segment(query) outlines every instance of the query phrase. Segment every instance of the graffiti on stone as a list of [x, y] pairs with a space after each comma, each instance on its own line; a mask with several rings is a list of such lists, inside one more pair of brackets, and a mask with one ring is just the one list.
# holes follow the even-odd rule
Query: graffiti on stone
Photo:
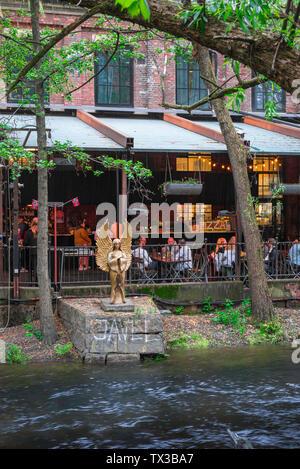
[[100, 318], [96, 320], [98, 332], [94, 334], [94, 340], [99, 341], [104, 341], [109, 342], [114, 340], [115, 336], [118, 336], [118, 341], [125, 342], [131, 342], [140, 341], [151, 342], [156, 340], [151, 336], [149, 336], [149, 320], [145, 318], [144, 320], [139, 320], [137, 324], [133, 319], [129, 318], [125, 320], [121, 319], [104, 319]]

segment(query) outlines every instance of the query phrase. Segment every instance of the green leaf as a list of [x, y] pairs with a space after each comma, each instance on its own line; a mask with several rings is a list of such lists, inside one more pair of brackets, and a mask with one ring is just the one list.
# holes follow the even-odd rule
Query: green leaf
[[140, 8], [142, 16], [148, 21], [150, 20], [150, 15], [151, 17], [150, 9], [147, 0], [141, 0], [139, 1], [140, 5]]

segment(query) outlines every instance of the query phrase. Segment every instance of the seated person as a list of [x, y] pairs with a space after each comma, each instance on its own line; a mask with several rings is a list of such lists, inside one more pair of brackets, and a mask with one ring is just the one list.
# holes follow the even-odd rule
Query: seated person
[[[209, 261], [210, 264], [213, 265], [218, 275], [219, 274], [221, 273], [221, 268], [225, 250], [227, 245], [227, 242], [225, 238], [219, 238], [217, 241], [215, 250], [210, 253], [208, 257]], [[211, 274], [215, 273], [212, 269]]]
[[300, 242], [297, 240], [295, 240], [289, 251], [289, 257], [291, 265], [295, 271], [300, 271]]
[[235, 264], [236, 244], [236, 239], [234, 235], [233, 237], [231, 237], [225, 249], [224, 254], [222, 258], [221, 265], [221, 269], [222, 275], [229, 277], [233, 277], [234, 273]]
[[276, 245], [276, 240], [273, 238], [269, 238], [267, 242], [267, 249], [265, 252], [264, 260], [265, 268], [266, 272], [270, 274], [274, 274], [276, 270], [276, 262], [278, 257], [278, 253]]
[[152, 270], [156, 270], [157, 268], [157, 262], [152, 260], [149, 255], [146, 249], [143, 247], [145, 243], [143, 238], [140, 240], [135, 240], [134, 245], [136, 246], [132, 251], [132, 256], [138, 260], [142, 261], [141, 262], [137, 262], [138, 267], [142, 270], [147, 269]]
[[187, 246], [185, 240], [181, 238], [178, 242], [179, 249], [175, 255], [174, 260], [177, 261], [181, 261], [182, 259], [182, 262], [178, 262], [176, 265], [176, 270], [181, 272], [185, 270], [192, 269], [192, 252], [189, 246]]
[[162, 254], [167, 256], [170, 255], [173, 259], [178, 249], [178, 247], [176, 242], [174, 238], [170, 237], [169, 239], [168, 237], [168, 242], [167, 246], [162, 247]]

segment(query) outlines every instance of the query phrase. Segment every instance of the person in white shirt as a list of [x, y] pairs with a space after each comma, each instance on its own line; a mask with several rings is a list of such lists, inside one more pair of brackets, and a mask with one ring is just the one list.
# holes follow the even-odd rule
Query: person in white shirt
[[156, 262], [151, 259], [146, 249], [143, 247], [145, 243], [143, 237], [139, 242], [137, 239], [135, 243], [137, 247], [135, 247], [132, 251], [132, 256], [136, 259], [142, 262], [137, 262], [138, 267], [142, 270], [147, 269], [156, 270], [157, 267]]
[[[227, 246], [227, 242], [225, 238], [218, 238], [215, 250], [211, 252], [210, 256], [209, 254], [209, 259], [211, 263], [213, 263], [214, 266], [217, 274], [221, 276], [221, 269], [224, 255], [225, 249]], [[214, 274], [214, 271], [212, 271], [212, 274]]]
[[182, 262], [178, 262], [175, 267], [177, 271], [181, 271], [180, 272], [185, 270], [192, 269], [192, 252], [190, 248], [185, 243], [185, 241], [186, 240], [182, 239], [178, 241], [178, 243], [179, 249], [174, 258], [175, 261], [181, 261], [182, 259]]
[[228, 277], [233, 278], [234, 274], [235, 263], [236, 245], [236, 239], [233, 235], [229, 241], [224, 253], [222, 260], [222, 264], [221, 266], [223, 275]]
[[289, 257], [292, 264], [297, 270], [299, 270], [300, 264], [300, 243], [297, 238], [293, 243], [293, 244], [289, 251]]

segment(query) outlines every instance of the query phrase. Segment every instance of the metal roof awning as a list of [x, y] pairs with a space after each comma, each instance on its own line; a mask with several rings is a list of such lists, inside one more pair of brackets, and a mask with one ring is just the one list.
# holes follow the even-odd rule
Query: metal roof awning
[[132, 151], [137, 152], [212, 152], [216, 153], [221, 152], [223, 153], [227, 151], [226, 145], [211, 138], [196, 133], [160, 119], [117, 118], [101, 117], [100, 120], [110, 126], [133, 137], [134, 141]]
[[[76, 117], [66, 116], [56, 116], [46, 115], [47, 141], [47, 148], [53, 148], [55, 140], [64, 143], [69, 140], [72, 145], [82, 148], [86, 151], [126, 151], [126, 148], [121, 145]], [[14, 129], [26, 128], [31, 129], [35, 128], [35, 117], [30, 115], [24, 115], [17, 114], [8, 119], [6, 114], [5, 117], [9, 126]], [[30, 134], [25, 146], [27, 148], [37, 148], [37, 136], [35, 130]], [[16, 130], [9, 133], [10, 138], [15, 138], [23, 144], [27, 132]]]
[[[293, 155], [300, 155], [300, 139], [298, 138], [256, 126], [245, 123], [234, 123], [234, 126], [237, 131], [244, 133], [245, 139], [250, 141], [250, 149], [251, 153], [268, 154]], [[211, 129], [220, 131], [220, 127], [218, 122], [206, 121], [201, 123]]]
[[[132, 145], [131, 150], [135, 152], [176, 152], [184, 153], [188, 152], [219, 153], [227, 153], [227, 148], [218, 122], [209, 120], [193, 121], [165, 113], [164, 119], [103, 117], [99, 118], [102, 123], [132, 137]], [[246, 145], [250, 145], [250, 153], [255, 154], [300, 155], [300, 136], [295, 129], [289, 129], [287, 125], [277, 129], [276, 124], [265, 123], [262, 125], [254, 120], [250, 123], [238, 122], [233, 124]]]
[[[46, 115], [46, 127], [51, 131], [47, 133], [47, 148], [53, 147], [56, 140], [62, 143], [70, 141], [72, 145], [82, 148], [86, 151], [96, 151], [101, 152], [110, 151], [119, 152], [180, 153], [227, 153], [227, 148], [218, 122], [210, 120], [192, 121], [175, 115], [165, 114], [162, 119], [134, 117], [100, 117], [82, 109], [77, 111], [76, 117], [64, 115]], [[286, 125], [278, 125], [254, 119], [247, 121], [245, 117], [245, 122], [234, 122], [235, 129], [242, 135], [243, 142], [250, 142], [250, 153], [255, 154], [300, 155], [300, 129], [286, 129]], [[35, 128], [35, 115], [15, 114], [9, 121], [10, 126], [17, 129], [24, 128]], [[26, 148], [37, 148], [36, 132], [27, 133], [27, 141], [23, 132], [17, 130], [10, 133], [10, 137], [18, 139], [22, 144], [26, 141]], [[10, 116], [3, 114], [3, 119]]]

